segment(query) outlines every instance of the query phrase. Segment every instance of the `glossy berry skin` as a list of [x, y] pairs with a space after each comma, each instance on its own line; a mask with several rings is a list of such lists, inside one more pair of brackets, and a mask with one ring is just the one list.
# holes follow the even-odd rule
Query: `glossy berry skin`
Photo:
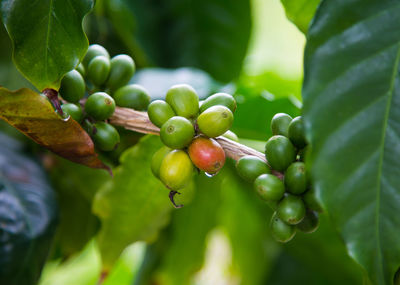
[[200, 113], [201, 113], [207, 109], [212, 106], [218, 105], [222, 105], [230, 109], [232, 113], [234, 113], [237, 107], [236, 102], [232, 95], [225, 93], [217, 93], [210, 96], [201, 104], [200, 109]]
[[188, 149], [189, 155], [194, 165], [201, 170], [207, 172], [205, 173], [213, 174], [217, 173], [225, 164], [225, 153], [222, 147], [215, 140], [203, 137], [198, 137], [193, 140]]
[[115, 101], [118, 106], [130, 108], [141, 111], [146, 110], [150, 102], [150, 96], [145, 88], [139, 85], [135, 84], [130, 84], [132, 85], [127, 85], [117, 89], [113, 96]]
[[191, 122], [187, 119], [183, 117], [177, 116], [173, 116], [175, 117], [170, 118], [167, 122], [162, 125], [160, 132], [160, 137], [163, 143], [167, 146], [174, 149], [181, 149], [189, 145], [192, 140], [194, 136], [194, 128]]
[[289, 125], [292, 120], [292, 117], [287, 114], [283, 113], [278, 113], [272, 118], [271, 123], [271, 130], [273, 135], [277, 135], [288, 136], [288, 129]]
[[127, 84], [135, 73], [135, 64], [132, 58], [129, 55], [121, 54], [116, 56], [111, 59], [111, 67], [109, 76], [106, 83], [107, 87], [111, 89], [111, 90], [115, 90]]
[[227, 131], [223, 134], [221, 135], [224, 137], [236, 142], [239, 142], [239, 139], [237, 135], [233, 132], [229, 130]]
[[85, 104], [85, 110], [87, 114], [96, 120], [103, 120], [107, 119], [114, 113], [115, 109], [115, 103], [113, 98], [106, 93], [104, 92], [98, 92], [89, 96]]
[[76, 68], [76, 69], [82, 76], [83, 77], [87, 76], [86, 75], [86, 70], [82, 63], [80, 63]]
[[205, 135], [211, 138], [219, 136], [225, 133], [231, 126], [233, 122], [233, 115], [231, 111], [226, 107], [221, 105], [216, 105], [218, 106], [213, 106], [207, 109], [197, 117], [197, 124], [200, 131]]
[[288, 224], [294, 225], [300, 223], [303, 219], [305, 215], [306, 211], [306, 208], [301, 198], [293, 195], [287, 195], [287, 196], [283, 198], [281, 202], [279, 203], [277, 211], [278, 217]]
[[169, 104], [166, 102], [162, 100], [156, 100], [152, 102], [151, 102], [149, 106], [147, 111], [150, 121], [155, 125], [160, 128], [161, 128], [163, 124], [171, 118], [176, 115]]
[[81, 122], [83, 118], [83, 113], [81, 108], [80, 105], [78, 105], [71, 103], [66, 103], [60, 106], [67, 117], [68, 115], [73, 119], [78, 122]]
[[194, 119], [197, 115], [199, 111], [199, 101], [198, 96], [195, 90], [190, 86], [186, 84], [178, 84], [180, 85], [175, 85], [171, 87], [168, 91], [166, 95], [166, 101], [172, 108], [177, 115], [190, 119]]
[[278, 201], [283, 198], [285, 191], [284, 185], [282, 181], [275, 176], [271, 174], [262, 174], [255, 179], [254, 183], [254, 187], [257, 193], [260, 198], [266, 201]]
[[108, 58], [110, 58], [110, 56], [108, 52], [105, 48], [100, 45], [96, 44], [91, 44], [93, 45], [90, 45], [86, 54], [82, 62], [83, 66], [87, 68], [89, 64], [89, 63], [94, 57], [99, 56], [104, 56]]
[[96, 57], [92, 59], [89, 63], [87, 71], [87, 76], [90, 81], [97, 86], [99, 86], [103, 85], [106, 81], [109, 75], [110, 71], [110, 59], [104, 56], [96, 56]]
[[160, 179], [165, 185], [168, 189], [176, 191], [183, 188], [189, 183], [192, 177], [193, 171], [193, 165], [188, 155], [184, 151], [180, 150], [173, 150], [166, 155], [163, 160], [160, 167]]
[[296, 225], [297, 229], [298, 229], [303, 232], [308, 233], [312, 233], [316, 231], [319, 225], [319, 218], [317, 213], [313, 211], [307, 211], [307, 212], [304, 218], [300, 223]]
[[62, 78], [61, 85], [59, 92], [63, 99], [67, 101], [72, 103], [76, 103], [81, 99], [84, 97], [86, 87], [85, 82], [82, 76], [78, 71], [74, 70], [73, 70], [69, 72]]
[[305, 204], [307, 207], [308, 208], [314, 211], [322, 213], [323, 211], [322, 207], [318, 201], [316, 195], [315, 190], [313, 189], [311, 189], [309, 190], [303, 194], [303, 200]]
[[290, 225], [281, 220], [277, 215], [276, 211], [271, 218], [270, 227], [271, 233], [275, 240], [279, 242], [285, 243], [289, 241], [294, 237], [296, 233], [296, 229], [295, 226]]
[[301, 116], [298, 116], [293, 119], [289, 125], [288, 130], [288, 137], [295, 146], [300, 149], [305, 147], [307, 145], [304, 133], [304, 128]]
[[302, 162], [293, 162], [287, 169], [285, 173], [284, 178], [285, 185], [288, 191], [293, 194], [301, 194], [305, 192], [307, 188], [308, 184], [308, 179], [306, 173], [306, 168], [304, 163]]
[[295, 149], [293, 145], [288, 138], [280, 135], [277, 135], [272, 137], [268, 140], [266, 144], [265, 151], [266, 158], [270, 166], [274, 169], [278, 171], [282, 171], [286, 170], [289, 165], [294, 161], [296, 157], [296, 153]]
[[262, 174], [270, 173], [271, 172], [268, 166], [264, 161], [259, 158], [255, 156], [253, 156], [247, 155], [242, 157], [237, 161], [236, 166], [237, 171], [240, 177], [251, 183], [253, 183], [255, 179], [261, 175]]
[[171, 150], [171, 149], [165, 146], [163, 146], [153, 154], [151, 164], [151, 170], [154, 176], [158, 178], [159, 178], [160, 174], [160, 170], [162, 162], [164, 158]]
[[93, 139], [96, 147], [103, 151], [111, 151], [115, 149], [118, 145], [120, 141], [120, 137], [118, 131], [111, 125], [104, 122], [98, 122], [93, 125], [92, 136]]

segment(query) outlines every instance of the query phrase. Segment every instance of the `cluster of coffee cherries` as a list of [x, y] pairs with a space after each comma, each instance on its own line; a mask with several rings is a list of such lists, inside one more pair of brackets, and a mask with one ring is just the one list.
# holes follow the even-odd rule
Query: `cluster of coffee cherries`
[[175, 205], [173, 197], [189, 183], [196, 168], [210, 176], [215, 175], [223, 166], [225, 162], [225, 154], [223, 148], [214, 138], [223, 135], [235, 140], [235, 135], [228, 131], [233, 122], [233, 114], [236, 108], [236, 101], [231, 95], [224, 93], [217, 93], [200, 102], [196, 91], [190, 86], [186, 84], [179, 84], [171, 87], [167, 92], [165, 100], [155, 100], [148, 106], [148, 115], [152, 123], [160, 128], [160, 137], [164, 146], [153, 155], [151, 167], [153, 174], [162, 181], [170, 191], [170, 198], [175, 207], [179, 207], [183, 205]]
[[[64, 101], [61, 108], [66, 117], [70, 116], [76, 121], [80, 123], [92, 138], [97, 148], [103, 151], [111, 151], [115, 149], [121, 140], [118, 131], [111, 125], [106, 122], [113, 114], [116, 106], [131, 108], [138, 110], [146, 110], [150, 101], [150, 96], [144, 87], [136, 84], [128, 84], [135, 71], [135, 64], [133, 60], [130, 56], [123, 54], [117, 55], [111, 58], [107, 50], [103, 47], [97, 44], [89, 45], [88, 50], [83, 60], [76, 69], [69, 72], [63, 77], [59, 93]], [[86, 101], [81, 99], [86, 97]]]
[[283, 113], [278, 113], [272, 118], [271, 125], [273, 136], [267, 141], [265, 149], [265, 155], [268, 162], [269, 166], [260, 158], [253, 156], [244, 156], [237, 161], [236, 167], [240, 176], [253, 184], [256, 192], [262, 200], [266, 201], [269, 206], [275, 211], [270, 222], [271, 233], [276, 240], [282, 242], [289, 242], [295, 235], [297, 230], [307, 233], [311, 233], [315, 231], [319, 224], [318, 212], [322, 210], [315, 198], [315, 194], [310, 186], [309, 180], [304, 162], [307, 145], [304, 134], [304, 128], [301, 116], [295, 118]]

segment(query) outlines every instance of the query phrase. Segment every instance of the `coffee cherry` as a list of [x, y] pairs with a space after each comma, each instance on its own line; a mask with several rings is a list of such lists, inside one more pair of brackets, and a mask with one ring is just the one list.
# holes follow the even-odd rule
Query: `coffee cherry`
[[127, 85], [120, 88], [114, 93], [113, 97], [117, 105], [123, 107], [131, 108], [137, 110], [146, 110], [150, 102], [150, 96], [145, 88], [141, 86], [136, 84]]
[[253, 183], [255, 179], [261, 175], [262, 174], [269, 173], [271, 172], [267, 164], [262, 160], [261, 159], [254, 156], [247, 155], [242, 157], [237, 161], [236, 166], [237, 171], [239, 175], [240, 176], [247, 181]]
[[272, 236], [278, 241], [284, 243], [288, 242], [289, 241], [295, 236], [296, 232], [295, 227], [287, 224], [279, 218], [276, 212], [275, 212], [272, 217], [271, 219], [270, 226]]
[[119, 143], [120, 141], [120, 137], [118, 131], [111, 125], [104, 122], [98, 122], [93, 125], [92, 137], [94, 141], [97, 148], [104, 151], [111, 151], [115, 149]]
[[217, 173], [223, 166], [225, 163], [225, 153], [222, 147], [215, 140], [207, 138], [202, 137], [198, 137], [193, 140], [189, 147], [188, 152], [191, 159], [194, 165], [201, 170], [207, 172], [205, 173], [213, 174]]
[[161, 181], [165, 184], [167, 188], [171, 190], [176, 191], [186, 186], [190, 181], [192, 177], [193, 171], [193, 165], [188, 155], [184, 151], [180, 150], [173, 150], [166, 155], [163, 160], [161, 164], [160, 171], [160, 177]]
[[187, 119], [183, 117], [178, 116], [174, 116], [167, 121], [161, 128], [160, 133], [160, 137], [162, 141], [165, 145], [174, 149], [181, 149], [189, 145], [192, 140], [194, 136], [194, 128], [191, 122]]
[[306, 157], [307, 153], [309, 147], [307, 146], [305, 147], [298, 152], [298, 157], [299, 161], [300, 161], [304, 162]]
[[273, 135], [277, 135], [288, 136], [288, 127], [291, 121], [292, 121], [292, 117], [287, 114], [283, 113], [278, 113], [272, 118], [271, 123], [271, 130]]
[[151, 170], [154, 176], [158, 178], [159, 178], [161, 164], [164, 158], [171, 150], [171, 149], [165, 146], [164, 146], [155, 152], [152, 158], [151, 165]]
[[61, 85], [59, 92], [63, 99], [70, 102], [75, 103], [76, 103], [81, 99], [84, 97], [86, 87], [85, 82], [83, 78], [79, 72], [75, 70], [73, 70], [69, 72], [62, 78]]
[[232, 95], [225, 93], [217, 93], [215, 94], [210, 96], [201, 104], [200, 109], [200, 113], [201, 113], [207, 109], [212, 106], [218, 105], [222, 105], [230, 109], [232, 113], [234, 113], [237, 107], [236, 102]]
[[84, 67], [88, 67], [89, 63], [94, 57], [99, 56], [104, 56], [108, 58], [110, 58], [108, 51], [103, 47], [101, 45], [95, 44], [91, 44], [93, 45], [90, 45], [86, 54], [82, 62], [84, 66]]
[[108, 77], [110, 72], [110, 59], [104, 56], [97, 56], [91, 60], [88, 66], [87, 75], [88, 79], [94, 84], [97, 86], [100, 86], [104, 84]]
[[66, 103], [61, 106], [61, 107], [63, 111], [66, 115], [68, 115], [73, 119], [78, 122], [81, 122], [83, 118], [83, 114], [82, 110], [80, 106], [72, 103]]
[[231, 140], [237, 142], [239, 141], [238, 136], [233, 132], [229, 130], [227, 131], [223, 134], [222, 135], [222, 136]]
[[321, 212], [319, 213], [323, 212], [322, 206], [320, 204], [316, 196], [315, 190], [313, 189], [309, 189], [303, 196], [303, 200], [305, 204], [307, 207], [308, 208], [314, 211]]
[[115, 103], [113, 98], [106, 93], [104, 92], [98, 92], [89, 96], [85, 104], [85, 110], [87, 114], [96, 120], [104, 120], [108, 118], [114, 113], [115, 107]]
[[198, 127], [200, 131], [204, 134], [209, 137], [216, 137], [221, 135], [225, 133], [231, 126], [233, 122], [233, 115], [231, 111], [226, 107], [221, 105], [216, 105], [218, 106], [213, 106], [209, 108], [199, 115], [197, 122]]
[[285, 185], [288, 191], [293, 194], [301, 194], [306, 191], [308, 185], [308, 181], [306, 173], [305, 164], [302, 162], [293, 162], [287, 169], [285, 173], [284, 178]]
[[284, 185], [282, 181], [275, 176], [271, 174], [262, 174], [255, 179], [254, 183], [254, 187], [256, 191], [260, 198], [266, 201], [278, 201], [283, 198], [285, 191]]
[[296, 156], [295, 148], [294, 147], [288, 138], [280, 135], [277, 135], [272, 137], [268, 140], [266, 144], [265, 151], [266, 158], [270, 166], [274, 169], [278, 171], [283, 171], [295, 160]]
[[301, 222], [305, 215], [306, 209], [304, 204], [301, 198], [293, 195], [287, 195], [287, 196], [283, 198], [281, 202], [279, 203], [277, 211], [278, 217], [287, 223], [293, 225], [297, 224]]
[[171, 118], [176, 115], [169, 104], [162, 100], [154, 100], [148, 107], [148, 115], [151, 122], [156, 126], [161, 128], [164, 123]]
[[116, 56], [111, 59], [111, 67], [109, 76], [106, 84], [111, 90], [115, 90], [125, 85], [129, 82], [133, 75], [135, 71], [135, 64], [132, 58], [129, 55], [121, 54]]
[[80, 63], [76, 68], [76, 70], [80, 73], [82, 77], [85, 77], [86, 75], [86, 70], [82, 63]]
[[180, 85], [175, 85], [170, 88], [167, 93], [166, 97], [166, 101], [172, 108], [177, 115], [190, 119], [192, 119], [196, 117], [199, 111], [199, 101], [198, 96], [195, 90], [190, 86], [186, 84], [178, 84]]
[[307, 212], [304, 218], [300, 223], [296, 225], [297, 229], [298, 229], [303, 232], [307, 233], [311, 233], [316, 231], [319, 225], [319, 220], [318, 215], [316, 212], [312, 211], [307, 211]]
[[306, 146], [306, 141], [304, 133], [304, 128], [301, 115], [293, 119], [289, 125], [288, 130], [288, 136], [292, 143], [298, 148], [302, 148]]

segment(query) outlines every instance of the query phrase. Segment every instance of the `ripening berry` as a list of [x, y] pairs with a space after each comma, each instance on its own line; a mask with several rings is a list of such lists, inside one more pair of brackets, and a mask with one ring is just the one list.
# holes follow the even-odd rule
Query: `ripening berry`
[[173, 150], [166, 155], [163, 160], [160, 167], [160, 180], [164, 183], [167, 188], [171, 190], [176, 191], [185, 187], [190, 181], [192, 177], [193, 171], [193, 165], [188, 155], [184, 151], [180, 150]]
[[236, 166], [237, 171], [239, 175], [240, 176], [247, 181], [251, 183], [253, 183], [256, 178], [258, 177], [262, 174], [270, 173], [271, 172], [268, 166], [264, 161], [259, 158], [255, 156], [248, 155], [242, 157], [237, 161]]
[[160, 137], [163, 143], [167, 146], [174, 149], [181, 149], [189, 145], [193, 138], [195, 133], [194, 128], [191, 122], [187, 119], [183, 117], [177, 116], [173, 116], [175, 117], [170, 118], [167, 122], [162, 125], [160, 132]]
[[125, 107], [130, 108], [141, 111], [146, 110], [150, 102], [150, 96], [145, 88], [137, 84], [130, 84], [132, 85], [127, 85], [120, 88], [116, 90], [113, 96], [116, 104], [121, 107]]
[[104, 122], [98, 122], [93, 125], [92, 136], [93, 139], [96, 147], [104, 151], [111, 151], [115, 149], [118, 145], [120, 141], [120, 137], [118, 131], [111, 125]]
[[115, 109], [115, 103], [113, 98], [106, 93], [104, 92], [98, 92], [89, 96], [85, 104], [85, 110], [87, 114], [96, 120], [103, 120], [107, 119], [114, 113]]
[[171, 150], [171, 149], [165, 146], [163, 146], [153, 154], [151, 164], [151, 170], [154, 176], [158, 178], [159, 178], [161, 164], [164, 158]]
[[277, 135], [288, 136], [288, 129], [289, 125], [292, 120], [292, 117], [287, 114], [283, 113], [278, 113], [272, 118], [271, 123], [271, 130], [273, 135]]
[[191, 159], [194, 165], [201, 170], [207, 172], [205, 173], [213, 174], [217, 173], [225, 164], [225, 153], [222, 147], [215, 140], [203, 137], [198, 137], [193, 140], [189, 147], [188, 152]]
[[233, 115], [231, 111], [226, 107], [221, 105], [216, 105], [218, 106], [213, 106], [207, 109], [197, 117], [197, 124], [200, 131], [207, 136], [211, 138], [219, 136], [225, 133], [231, 126], [233, 122]]
[[289, 241], [294, 237], [296, 233], [296, 229], [295, 226], [290, 225], [286, 223], [280, 219], [279, 218], [276, 212], [275, 212], [272, 217], [271, 219], [270, 226], [271, 233], [272, 235], [275, 239], [276, 240], [280, 242], [285, 243]]
[[215, 94], [210, 96], [201, 104], [200, 109], [200, 113], [201, 113], [210, 107], [217, 105], [222, 105], [230, 109], [232, 113], [234, 113], [237, 107], [236, 102], [232, 95], [225, 93], [217, 93]]
[[122, 54], [114, 56], [111, 61], [110, 73], [106, 83], [107, 87], [111, 89], [111, 90], [115, 90], [127, 84], [135, 73], [135, 64], [132, 58], [129, 55]]
[[254, 182], [254, 187], [257, 193], [260, 198], [266, 201], [278, 201], [283, 198], [285, 192], [285, 188], [283, 183], [280, 179], [275, 176], [271, 174], [261, 174]]
[[287, 195], [287, 196], [283, 198], [281, 202], [279, 203], [277, 211], [278, 217], [288, 224], [294, 225], [300, 223], [303, 219], [305, 215], [306, 211], [306, 208], [301, 198], [293, 195]]
[[166, 101], [172, 108], [177, 115], [190, 119], [194, 119], [198, 115], [199, 109], [199, 100], [198, 96], [196, 92], [190, 85], [184, 84], [178, 84], [180, 85], [175, 85], [171, 87], [168, 91], [166, 95]]
[[278, 171], [282, 171], [286, 170], [289, 165], [294, 161], [296, 157], [296, 153], [295, 149], [293, 145], [288, 138], [280, 135], [277, 135], [272, 137], [268, 140], [266, 144], [265, 151], [266, 158], [270, 166], [274, 169]]
[[84, 97], [86, 87], [85, 82], [82, 76], [78, 71], [74, 70], [73, 70], [69, 72], [62, 78], [61, 85], [59, 92], [63, 99], [67, 101], [72, 103], [76, 103], [81, 99]]

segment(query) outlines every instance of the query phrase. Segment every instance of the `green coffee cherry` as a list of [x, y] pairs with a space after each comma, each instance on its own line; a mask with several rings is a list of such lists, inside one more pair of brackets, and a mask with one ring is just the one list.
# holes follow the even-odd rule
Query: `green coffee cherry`
[[270, 166], [274, 169], [278, 171], [283, 171], [295, 160], [296, 156], [295, 148], [288, 138], [280, 135], [277, 135], [272, 137], [268, 140], [266, 144], [265, 151], [266, 158]]
[[61, 85], [59, 92], [63, 99], [70, 102], [75, 103], [76, 103], [81, 99], [84, 97], [86, 87], [85, 82], [83, 78], [79, 72], [75, 70], [73, 70], [69, 72], [62, 78]]
[[100, 45], [96, 44], [91, 44], [93, 45], [90, 45], [86, 54], [82, 62], [82, 65], [83, 63], [84, 67], [88, 67], [89, 63], [94, 57], [99, 56], [104, 56], [108, 58], [110, 58], [108, 51], [105, 48]]
[[288, 129], [289, 125], [292, 120], [292, 117], [287, 114], [283, 113], [278, 113], [272, 118], [271, 123], [271, 130], [273, 135], [277, 135], [288, 136]]
[[300, 161], [304, 162], [306, 157], [307, 153], [309, 147], [307, 146], [305, 147], [298, 152], [298, 157], [299, 161]]
[[148, 111], [147, 111], [150, 121], [155, 125], [160, 128], [161, 128], [164, 123], [171, 118], [176, 115], [169, 104], [162, 100], [154, 100], [148, 107]]
[[160, 167], [160, 179], [165, 185], [168, 189], [176, 191], [186, 186], [190, 182], [193, 172], [193, 165], [188, 155], [184, 151], [180, 150], [173, 150], [166, 155], [163, 160]]
[[177, 116], [173, 116], [175, 117], [170, 118], [167, 122], [162, 125], [160, 132], [160, 137], [163, 143], [167, 146], [174, 149], [181, 149], [189, 145], [192, 140], [194, 136], [194, 128], [191, 122], [187, 119], [183, 117]]
[[234, 113], [237, 107], [236, 102], [232, 95], [225, 93], [217, 93], [213, 95], [212, 95], [205, 100], [201, 105], [200, 109], [200, 113], [201, 113], [207, 109], [212, 106], [218, 105], [222, 105], [230, 109], [232, 113]]
[[120, 137], [118, 131], [111, 125], [104, 122], [98, 122], [94, 124], [92, 133], [92, 137], [97, 148], [104, 151], [111, 151], [115, 149], [119, 143], [120, 141]]
[[83, 118], [83, 114], [82, 110], [80, 106], [72, 103], [66, 103], [61, 106], [62, 109], [65, 114], [70, 116], [73, 119], [78, 122], [81, 122]]
[[301, 194], [305, 192], [307, 188], [308, 184], [308, 180], [307, 178], [305, 164], [302, 162], [293, 162], [287, 169], [285, 173], [284, 178], [285, 185], [288, 191], [293, 194]]
[[221, 135], [224, 137], [236, 142], [240, 141], [239, 140], [238, 136], [233, 132], [229, 130], [227, 131], [223, 134]]
[[280, 242], [285, 243], [289, 241], [295, 236], [296, 232], [295, 227], [287, 224], [279, 218], [276, 212], [275, 212], [272, 217], [271, 219], [270, 226], [271, 233], [272, 235], [275, 239], [276, 240]]
[[225, 133], [231, 126], [233, 122], [233, 115], [231, 111], [226, 107], [221, 105], [216, 105], [218, 106], [213, 106], [207, 109], [202, 113], [199, 116], [197, 120], [197, 124], [200, 131], [207, 136], [211, 138], [219, 136]]
[[281, 202], [279, 203], [277, 211], [278, 217], [288, 224], [294, 225], [300, 223], [304, 217], [306, 212], [306, 208], [301, 198], [293, 195], [287, 195], [287, 196], [283, 198]]
[[271, 174], [262, 174], [255, 179], [254, 183], [254, 187], [256, 191], [260, 198], [266, 201], [278, 201], [283, 198], [285, 191], [284, 185], [282, 181], [275, 176]]
[[242, 157], [237, 161], [236, 166], [237, 171], [240, 176], [247, 181], [253, 183], [255, 179], [261, 175], [262, 174], [269, 173], [271, 172], [268, 166], [264, 161], [259, 158], [255, 156], [253, 156], [247, 155]]
[[304, 133], [304, 128], [301, 115], [293, 119], [289, 125], [288, 130], [288, 136], [291, 141], [296, 147], [301, 149], [307, 145]]
[[317, 199], [316, 194], [314, 189], [309, 189], [303, 196], [303, 200], [305, 204], [307, 207], [308, 208], [314, 211], [321, 212], [319, 213], [323, 212], [322, 206], [320, 204]]
[[82, 77], [85, 77], [86, 75], [86, 70], [82, 63], [80, 63], [76, 68], [76, 70], [80, 73]]
[[197, 115], [199, 111], [199, 101], [198, 96], [195, 90], [190, 86], [186, 84], [178, 84], [180, 85], [175, 85], [170, 88], [167, 93], [166, 97], [166, 101], [172, 108], [177, 115], [190, 119], [194, 119]]
[[91, 60], [89, 64], [87, 72], [87, 76], [90, 81], [97, 86], [99, 86], [103, 85], [106, 81], [109, 75], [110, 71], [110, 59], [104, 56], [97, 56]]
[[145, 88], [141, 86], [136, 84], [127, 85], [117, 89], [113, 96], [115, 101], [118, 106], [130, 108], [137, 110], [146, 110], [150, 102], [150, 96]]
[[104, 92], [98, 92], [89, 96], [85, 104], [85, 110], [87, 114], [96, 120], [103, 120], [107, 119], [114, 113], [115, 109], [115, 103], [113, 98], [106, 93]]
[[151, 165], [151, 170], [154, 176], [158, 178], [159, 178], [160, 174], [160, 172], [161, 164], [166, 155], [171, 151], [171, 149], [165, 146], [164, 146], [155, 152], [152, 158]]
[[111, 59], [111, 67], [109, 76], [106, 84], [111, 90], [115, 90], [125, 85], [129, 82], [133, 75], [135, 71], [135, 64], [132, 58], [129, 55], [121, 54], [116, 56]]
[[307, 212], [304, 218], [300, 223], [296, 225], [297, 229], [298, 229], [303, 232], [307, 233], [311, 233], [316, 231], [319, 225], [319, 220], [318, 215], [316, 212], [312, 211], [307, 211]]

